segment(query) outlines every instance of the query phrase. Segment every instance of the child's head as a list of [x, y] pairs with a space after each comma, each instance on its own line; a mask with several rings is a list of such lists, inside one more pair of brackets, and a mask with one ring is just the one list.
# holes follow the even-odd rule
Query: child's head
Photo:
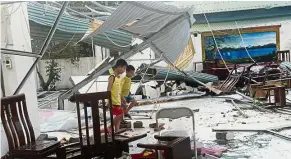
[[134, 66], [130, 65], [128, 67], [127, 65], [126, 72], [126, 76], [130, 78], [132, 78], [133, 77], [135, 73], [135, 69]]
[[125, 71], [128, 65], [126, 61], [124, 59], [121, 59], [117, 60], [117, 61], [114, 67], [114, 71], [118, 74], [123, 74]]

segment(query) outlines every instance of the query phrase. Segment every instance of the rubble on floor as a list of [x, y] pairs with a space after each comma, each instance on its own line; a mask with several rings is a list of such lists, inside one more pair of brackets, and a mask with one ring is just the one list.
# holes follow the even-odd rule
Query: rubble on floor
[[[189, 99], [181, 101], [176, 101], [164, 103], [154, 104], [144, 106], [134, 107], [131, 112], [143, 111], [150, 115], [152, 110], [157, 110], [162, 108], [177, 107], [187, 107], [193, 110], [199, 109], [199, 112], [195, 112], [196, 136], [198, 140], [198, 147], [200, 147], [202, 153], [206, 153], [226, 159], [248, 158], [252, 159], [267, 158], [272, 158], [289, 159], [291, 155], [291, 142], [277, 137], [273, 135], [260, 132], [233, 132], [225, 143], [217, 142], [216, 133], [212, 130], [225, 128], [232, 129], [265, 129], [271, 127], [287, 125], [291, 125], [291, 119], [289, 115], [273, 112], [265, 112], [259, 111], [243, 103], [236, 102], [237, 106], [244, 111], [244, 113], [248, 115], [248, 118], [243, 117], [233, 105], [232, 103], [225, 100], [225, 98], [233, 98], [239, 100], [243, 98], [238, 95], [229, 95], [222, 98], [205, 97], [194, 99]], [[141, 133], [148, 132], [148, 137], [131, 143], [130, 149], [130, 153], [139, 153], [144, 150], [136, 147], [136, 143], [154, 143], [157, 141], [152, 137], [158, 133], [148, 126], [155, 122], [155, 111], [154, 112], [151, 118], [144, 119], [134, 115], [131, 124], [137, 121], [142, 121], [143, 128], [136, 128], [132, 126], [134, 133]], [[67, 112], [57, 111], [55, 115], [50, 112], [46, 112], [46, 120], [41, 120], [41, 127], [42, 131], [51, 128], [45, 122], [49, 120], [56, 125], [61, 124], [54, 121], [62, 121], [69, 120], [77, 115], [72, 112]], [[191, 118], [182, 118], [174, 120], [160, 120], [159, 123], [165, 123], [164, 130], [187, 130], [191, 134], [192, 125], [190, 124]], [[78, 133], [76, 129], [68, 129], [67, 127], [65, 132], [53, 132], [47, 133], [51, 136], [56, 136], [60, 139], [64, 137], [68, 139], [71, 137], [77, 137]], [[291, 129], [287, 129], [285, 130], [278, 130], [281, 135], [291, 136]], [[286, 97], [290, 99], [290, 94]]]

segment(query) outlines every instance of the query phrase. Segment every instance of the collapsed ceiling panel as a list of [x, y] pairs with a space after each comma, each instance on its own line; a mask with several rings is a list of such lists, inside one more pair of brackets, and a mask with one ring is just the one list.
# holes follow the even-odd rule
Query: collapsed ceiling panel
[[190, 35], [190, 28], [194, 21], [191, 8], [178, 8], [174, 6], [165, 4], [161, 2], [146, 2], [144, 1], [140, 2], [123, 2], [102, 25], [97, 30], [82, 39], [85, 40], [97, 34], [102, 35], [106, 35], [108, 31], [119, 29], [125, 30], [135, 36], [143, 40], [147, 40], [152, 36], [157, 33], [162, 29], [180, 19], [180, 23], [179, 23], [170, 29], [164, 32], [162, 35], [155, 38], [148, 42], [154, 45], [161, 52], [172, 62], [174, 62], [182, 51], [183, 51], [188, 42]]

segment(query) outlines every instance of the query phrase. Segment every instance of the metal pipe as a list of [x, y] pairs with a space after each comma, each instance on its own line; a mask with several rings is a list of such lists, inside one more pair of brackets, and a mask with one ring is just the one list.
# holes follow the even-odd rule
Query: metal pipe
[[108, 12], [100, 12], [93, 9], [86, 5], [84, 6], [92, 12], [98, 15], [109, 16], [112, 14]]
[[87, 77], [83, 80], [77, 84], [72, 88], [66, 92], [61, 95], [60, 96], [58, 99], [58, 108], [59, 110], [63, 110], [64, 108], [64, 104], [63, 100], [69, 97], [71, 94], [76, 92], [81, 88], [104, 73], [106, 71], [107, 71], [114, 66], [114, 64], [118, 59], [122, 59], [122, 58], [126, 59], [133, 55], [135, 53], [142, 49], [146, 49], [144, 48], [148, 46], [147, 45], [146, 43], [142, 43], [142, 46], [141, 44], [133, 49], [131, 51], [124, 54], [118, 58], [114, 59], [111, 61], [107, 63], [101, 65], [97, 68]]
[[277, 133], [277, 132], [270, 130], [265, 130], [265, 132], [271, 134], [275, 136], [286, 140], [291, 141], [291, 137]]
[[177, 70], [183, 74], [184, 74], [185, 77], [189, 77], [199, 84], [204, 86], [210, 90], [211, 91], [217, 94], [220, 94], [221, 92], [221, 91], [211, 87], [212, 86], [209, 86], [205, 84], [193, 77], [189, 75], [175, 66], [167, 57], [163, 55], [161, 51], [151, 42], [150, 41], [150, 46], [153, 50], [153, 51], [159, 55], [162, 55], [163, 59], [169, 64]]
[[16, 3], [26, 2], [24, 1], [1, 1], [1, 5], [4, 5]]
[[21, 89], [33, 71], [37, 64], [40, 60], [41, 58], [44, 54], [47, 49], [48, 46], [55, 32], [63, 14], [69, 2], [67, 1], [65, 1], [62, 6], [61, 10], [60, 10], [58, 15], [51, 29], [48, 34], [46, 39], [39, 53], [40, 57], [37, 57], [37, 58], [34, 62], [25, 76], [17, 88], [14, 93], [14, 95], [18, 94]]
[[30, 52], [16, 50], [8, 49], [1, 48], [1, 52], [2, 54], [17, 55], [21, 56], [36, 57], [41, 57], [39, 54]]
[[5, 87], [4, 80], [3, 76], [4, 78], [3, 73], [2, 65], [0, 66], [1, 68], [1, 87], [2, 93], [2, 97], [5, 97], [6, 96], [5, 91]]
[[[102, 68], [99, 67], [94, 70], [89, 76], [82, 81], [66, 92], [59, 97], [58, 102], [58, 109], [64, 109], [64, 103], [63, 101], [64, 99], [69, 97], [72, 93], [76, 92], [81, 88], [93, 80], [101, 75], [106, 71], [110, 69], [117, 60], [122, 58], [126, 59], [130, 57], [134, 54], [147, 48], [148, 48], [149, 42], [154, 41], [152, 40], [157, 39], [166, 33], [178, 24], [188, 17], [189, 16], [185, 14], [180, 16], [179, 16], [172, 21], [171, 20], [170, 24], [164, 27], [158, 32], [142, 42], [142, 43], [137, 46], [134, 46], [129, 52], [125, 53], [121, 56], [118, 58], [111, 61], [105, 66]], [[91, 34], [86, 37], [87, 38], [88, 38], [94, 35]]]
[[97, 2], [93, 1], [91, 1], [91, 3], [97, 6], [110, 13], [115, 12], [113, 11], [117, 9], [116, 8], [108, 7], [109, 6], [104, 6], [101, 4]]
[[[96, 20], [96, 19], [87, 15], [81, 13], [72, 9], [69, 7], [66, 9], [69, 10], [77, 14], [85, 17], [89, 19]], [[54, 4], [55, 4], [59, 6], [60, 6], [62, 5], [57, 2], [51, 1], [46, 1]]]
[[240, 106], [237, 106], [235, 102], [233, 101], [235, 100], [231, 100], [231, 101], [233, 105], [239, 112], [243, 117], [248, 118], [248, 116], [238, 107]]

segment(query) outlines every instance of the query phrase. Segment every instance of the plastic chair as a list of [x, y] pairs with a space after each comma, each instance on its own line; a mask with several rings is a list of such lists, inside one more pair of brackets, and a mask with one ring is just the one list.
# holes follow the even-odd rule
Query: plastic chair
[[[157, 127], [159, 125], [158, 120], [159, 119], [165, 118], [172, 119], [177, 119], [183, 117], [192, 117], [192, 122], [193, 134], [194, 154], [196, 159], [197, 159], [197, 151], [196, 144], [195, 127], [195, 123], [194, 112], [190, 109], [186, 107], [176, 107], [172, 108], [164, 108], [159, 110], [156, 114], [156, 123]], [[159, 153], [159, 158], [161, 158], [161, 153]], [[160, 135], [162, 135], [161, 133], [160, 131]], [[173, 134], [169, 135], [172, 136], [172, 135]], [[168, 134], [167, 135], [168, 137]]]

